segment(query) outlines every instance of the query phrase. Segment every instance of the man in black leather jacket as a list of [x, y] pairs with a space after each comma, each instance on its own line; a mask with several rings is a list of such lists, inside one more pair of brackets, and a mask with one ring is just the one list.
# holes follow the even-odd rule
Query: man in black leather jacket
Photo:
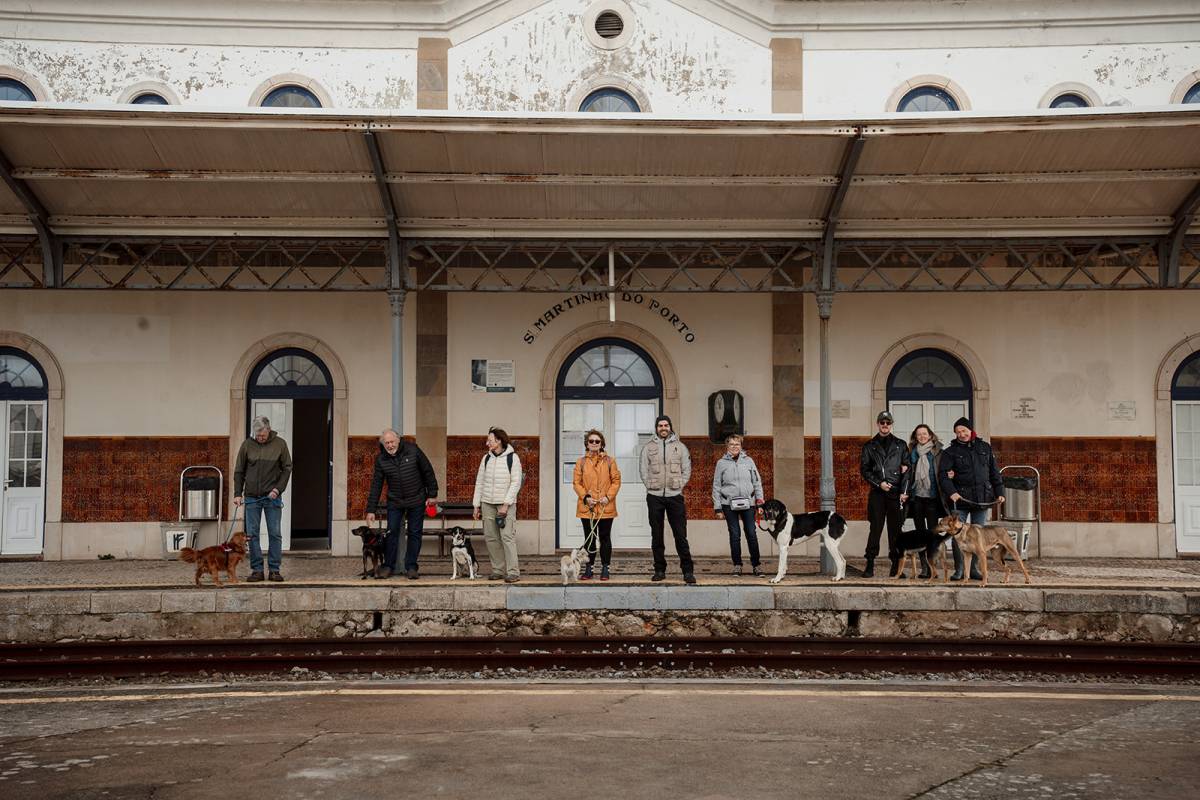
[[903, 521], [900, 499], [902, 474], [907, 468], [905, 463], [906, 443], [892, 434], [893, 416], [884, 410], [877, 417], [878, 434], [870, 439], [862, 448], [860, 472], [864, 480], [871, 486], [867, 506], [870, 529], [865, 553], [866, 563], [863, 577], [874, 577], [874, 560], [878, 554], [882, 530], [886, 521], [891, 566], [890, 575], [896, 576], [899, 558], [896, 549]]

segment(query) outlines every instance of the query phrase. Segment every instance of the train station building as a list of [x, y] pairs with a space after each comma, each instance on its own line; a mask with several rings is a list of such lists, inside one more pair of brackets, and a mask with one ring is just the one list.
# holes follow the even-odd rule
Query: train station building
[[686, 495], [694, 551], [727, 554], [726, 524], [712, 515], [713, 415], [736, 418], [771, 495], [797, 511], [832, 505], [852, 522], [846, 554], [862, 552], [866, 493], [857, 462], [879, 410], [892, 410], [901, 436], [925, 421], [946, 441], [961, 415], [995, 446], [1001, 464], [1038, 469], [1042, 519], [1034, 555], [1167, 558], [1200, 553], [1200, 13], [1188, 2], [747, 3], [601, 0], [295, 3], [289, 20], [270, 2], [207, 2], [205, 17], [174, 17], [155, 3], [121, 0], [81, 12], [64, 0], [0, 14], [0, 468], [0, 556], [58, 559], [161, 558], [162, 524], [178, 518], [181, 471], [214, 464], [228, 477], [252, 416], [265, 415], [289, 443], [296, 463], [284, 515], [287, 550], [350, 554], [350, 528], [361, 523], [380, 430], [394, 425], [433, 460], [444, 500], [469, 503], [488, 428], [507, 429], [526, 470], [517, 510], [520, 552], [546, 555], [581, 541], [570, 478], [588, 428], [602, 429], [625, 477], [613, 545], [648, 550], [650, 533], [635, 460], [659, 413], [671, 416], [695, 467]]

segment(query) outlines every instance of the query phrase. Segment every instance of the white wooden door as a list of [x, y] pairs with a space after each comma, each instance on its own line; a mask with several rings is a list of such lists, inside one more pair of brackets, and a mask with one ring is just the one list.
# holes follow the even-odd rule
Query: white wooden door
[[893, 434], [907, 442], [916, 425], [924, 423], [932, 428], [945, 447], [954, 439], [953, 425], [956, 420], [967, 415], [968, 405], [966, 401], [894, 401], [889, 404], [889, 409], [893, 415], [895, 422], [893, 429]]
[[560, 402], [559, 459], [559, 546], [564, 548], [581, 546], [584, 538], [582, 525], [575, 515], [577, 498], [573, 488], [574, 465], [585, 451], [584, 434], [594, 428], [604, 433], [608, 454], [616, 460], [623, 480], [617, 499], [618, 517], [613, 526], [613, 547], [618, 548], [650, 548], [650, 535], [644, 488], [638, 473], [638, 461], [642, 447], [653, 435], [653, 426], [658, 407], [655, 401], [613, 401], [567, 400]]
[[1178, 553], [1200, 554], [1200, 401], [1173, 401], [1174, 470], [1175, 514]]
[[0, 498], [0, 553], [7, 555], [21, 555], [40, 554], [43, 550], [45, 495], [46, 401], [0, 401], [0, 431], [4, 432], [0, 445], [0, 476], [2, 480]]
[[[286, 442], [294, 463], [297, 458], [297, 444], [293, 439], [293, 399], [271, 399], [269, 400], [254, 400], [252, 404], [252, 417], [265, 416], [270, 422], [271, 428]], [[290, 480], [281, 498], [283, 505], [281, 520], [282, 547], [285, 551], [290, 549], [291, 531], [291, 510], [292, 484]], [[269, 535], [263, 518], [260, 533], [260, 544], [265, 554], [269, 544]]]

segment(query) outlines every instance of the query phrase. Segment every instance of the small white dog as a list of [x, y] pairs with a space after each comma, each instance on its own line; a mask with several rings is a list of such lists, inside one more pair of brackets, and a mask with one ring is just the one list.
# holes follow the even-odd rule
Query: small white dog
[[474, 551], [469, 538], [460, 526], [452, 529], [452, 541], [451, 554], [453, 566], [453, 573], [450, 580], [458, 579], [460, 565], [470, 579], [474, 580], [477, 576], [478, 566]]
[[578, 582], [581, 573], [587, 564], [589, 559], [588, 552], [583, 548], [575, 548], [567, 555], [562, 556], [560, 563], [560, 569], [562, 576], [564, 586], [573, 580]]

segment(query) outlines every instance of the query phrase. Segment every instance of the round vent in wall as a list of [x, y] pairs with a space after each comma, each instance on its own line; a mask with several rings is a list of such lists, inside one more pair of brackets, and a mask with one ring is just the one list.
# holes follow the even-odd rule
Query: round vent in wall
[[606, 10], [599, 14], [596, 18], [594, 26], [596, 33], [601, 37], [605, 39], [614, 39], [621, 35], [624, 30], [624, 22], [619, 14], [610, 10]]

